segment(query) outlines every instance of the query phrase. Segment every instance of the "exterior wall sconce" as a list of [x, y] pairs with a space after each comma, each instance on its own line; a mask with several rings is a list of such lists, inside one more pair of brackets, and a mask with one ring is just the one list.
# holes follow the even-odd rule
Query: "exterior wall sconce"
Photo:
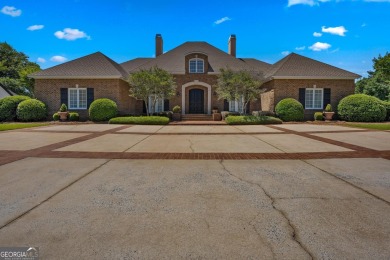
[[77, 88], [80, 86], [77, 84], [74, 86]]
[[177, 91], [176, 94], [177, 97], [180, 97], [181, 96], [181, 92], [179, 91]]

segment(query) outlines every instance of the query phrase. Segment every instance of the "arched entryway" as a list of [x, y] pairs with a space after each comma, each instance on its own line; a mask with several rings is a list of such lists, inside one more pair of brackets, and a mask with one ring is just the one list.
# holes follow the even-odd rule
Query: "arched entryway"
[[193, 89], [189, 90], [189, 114], [204, 114], [204, 90], [200, 89]]

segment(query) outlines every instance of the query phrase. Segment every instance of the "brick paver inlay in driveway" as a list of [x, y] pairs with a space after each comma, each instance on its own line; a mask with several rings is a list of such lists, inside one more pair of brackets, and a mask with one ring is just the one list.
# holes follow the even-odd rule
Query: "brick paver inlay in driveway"
[[110, 259], [124, 258], [135, 259], [177, 258], [234, 259], [248, 258], [261, 259], [338, 259], [342, 258], [363, 259], [390, 259], [390, 192], [390, 132], [360, 130], [339, 126], [328, 125], [324, 126], [306, 124], [269, 126], [133, 126], [80, 124], [76, 125], [61, 125], [0, 133], [0, 246], [38, 246], [42, 259], [85, 259], [89, 258]]

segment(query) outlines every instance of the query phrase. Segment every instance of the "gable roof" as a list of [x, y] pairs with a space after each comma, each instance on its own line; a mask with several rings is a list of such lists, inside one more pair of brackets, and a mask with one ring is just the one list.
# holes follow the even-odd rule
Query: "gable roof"
[[361, 77], [360, 75], [335, 67], [328, 64], [299, 55], [295, 53], [292, 53], [287, 56], [281, 60], [274, 64], [267, 70], [265, 74], [265, 78], [270, 80], [273, 79], [328, 79], [356, 79]]
[[129, 72], [136, 69], [142, 65], [143, 65], [148, 62], [154, 59], [155, 58], [135, 58], [137, 59], [130, 60], [126, 62], [121, 63], [120, 66], [127, 72]]
[[249, 66], [242, 60], [238, 59], [219, 49], [205, 42], [187, 42], [155, 58], [135, 69], [133, 71], [140, 69], [147, 69], [154, 66], [157, 66], [173, 74], [185, 74], [185, 63], [184, 65], [185, 56], [191, 53], [205, 53], [208, 57], [209, 69], [208, 74], [219, 74], [220, 69], [223, 68], [228, 67], [233, 70], [240, 70], [245, 69], [250, 70], [254, 69]]
[[272, 64], [267, 63], [253, 58], [239, 58], [243, 61], [249, 66], [253, 68], [255, 70], [261, 70], [259, 71], [264, 72], [268, 70], [272, 67]]
[[28, 75], [31, 77], [36, 79], [43, 78], [59, 78], [63, 79], [80, 78], [89, 78], [94, 79], [99, 78], [103, 79], [104, 78], [108, 79], [111, 78], [126, 78], [128, 74], [125, 71], [121, 66], [100, 52], [97, 52], [65, 63]]

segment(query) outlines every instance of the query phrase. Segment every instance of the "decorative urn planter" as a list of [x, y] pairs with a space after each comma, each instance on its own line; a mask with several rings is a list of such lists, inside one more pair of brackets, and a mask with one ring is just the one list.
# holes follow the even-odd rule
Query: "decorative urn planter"
[[58, 112], [59, 117], [60, 115], [60, 120], [62, 121], [66, 121], [68, 116], [69, 112], [65, 111], [67, 112]]
[[326, 121], [331, 121], [335, 112], [323, 112], [324, 116]]

